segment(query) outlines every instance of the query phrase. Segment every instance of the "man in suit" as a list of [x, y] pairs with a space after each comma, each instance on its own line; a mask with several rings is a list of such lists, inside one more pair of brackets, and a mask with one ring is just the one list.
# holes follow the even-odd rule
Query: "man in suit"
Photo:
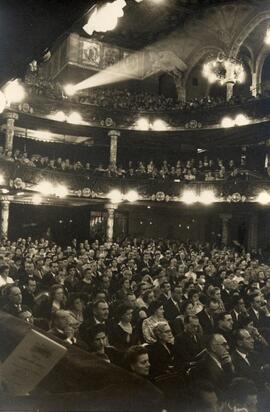
[[170, 322], [173, 322], [176, 318], [176, 317], [181, 315], [180, 309], [182, 301], [182, 288], [179, 286], [175, 286], [171, 292], [171, 296], [164, 305], [164, 310], [166, 319]]
[[231, 306], [232, 296], [232, 283], [231, 279], [227, 278], [225, 278], [223, 282], [222, 288], [221, 291], [221, 297], [226, 310], [230, 310]]
[[175, 344], [176, 362], [179, 368], [184, 369], [189, 366], [190, 362], [194, 361], [197, 355], [201, 353], [205, 349], [205, 345], [203, 342], [202, 332], [199, 320], [196, 316], [186, 316], [184, 320], [184, 333], [176, 335]]
[[169, 282], [167, 281], [165, 281], [160, 284], [160, 292], [161, 292], [159, 296], [159, 300], [165, 305], [171, 297], [171, 286]]
[[232, 354], [232, 358], [235, 369], [235, 372], [237, 376], [253, 380], [256, 385], [260, 385], [262, 382], [262, 373], [261, 369], [262, 363], [261, 363], [259, 354], [254, 351], [254, 340], [250, 334], [247, 329], [240, 329], [236, 331], [235, 340], [236, 338], [236, 347]]
[[205, 335], [209, 335], [213, 333], [214, 333], [215, 324], [214, 323], [214, 317], [217, 312], [219, 309], [220, 305], [219, 301], [215, 298], [210, 298], [206, 300], [204, 309], [200, 312], [197, 314], [201, 326]]
[[233, 322], [231, 314], [227, 312], [222, 312], [216, 315], [216, 324], [215, 333], [218, 333], [224, 336], [226, 339], [231, 350], [232, 348], [234, 343], [232, 334], [233, 328]]
[[91, 313], [87, 313], [88, 318], [81, 324], [80, 329], [80, 335], [83, 340], [87, 342], [88, 340], [88, 335], [91, 330], [94, 326], [98, 324], [102, 324], [105, 328], [105, 329], [108, 333], [108, 330], [109, 306], [105, 299], [98, 299], [100, 300], [96, 300], [93, 304]]
[[57, 283], [58, 283], [57, 280], [59, 267], [58, 262], [51, 262], [50, 265], [50, 271], [44, 274], [44, 275], [41, 281], [41, 287], [46, 290], [49, 290], [51, 286], [52, 286]]
[[7, 301], [2, 308], [4, 311], [14, 316], [18, 316], [22, 311], [22, 294], [20, 288], [16, 286], [9, 286], [6, 293]]
[[255, 327], [260, 331], [266, 324], [266, 316], [265, 314], [262, 310], [262, 299], [261, 295], [257, 293], [254, 293], [249, 296], [250, 307], [248, 311], [249, 316], [252, 320]]
[[211, 382], [216, 390], [220, 393], [223, 393], [232, 380], [234, 371], [234, 367], [228, 349], [228, 344], [225, 338], [220, 334], [213, 334], [208, 337], [208, 340], [206, 346], [207, 349], [205, 355], [201, 361], [192, 369], [190, 373], [193, 380], [196, 381], [196, 379], [205, 379]]

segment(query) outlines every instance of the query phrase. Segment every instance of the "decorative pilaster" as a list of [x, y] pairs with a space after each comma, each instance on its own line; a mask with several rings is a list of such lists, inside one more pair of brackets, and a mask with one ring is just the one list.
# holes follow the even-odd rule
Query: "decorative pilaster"
[[5, 150], [12, 151], [13, 149], [13, 142], [15, 131], [15, 120], [18, 120], [19, 117], [18, 114], [10, 111], [6, 111], [3, 116], [6, 120], [5, 140]]
[[10, 201], [8, 200], [1, 200], [0, 203], [1, 207], [1, 211], [0, 230], [0, 234], [1, 238], [6, 238], [8, 237], [9, 219]]
[[177, 92], [178, 101], [183, 102], [187, 101], [186, 100], [186, 88], [184, 83], [184, 79], [183, 72], [179, 71], [178, 71], [175, 73], [174, 71], [173, 76]]
[[110, 203], [109, 203], [105, 205], [105, 208], [107, 212], [106, 232], [106, 240], [108, 243], [112, 243], [113, 242], [114, 230], [114, 218], [115, 210], [117, 209], [117, 205]]
[[117, 153], [118, 139], [120, 136], [120, 132], [115, 130], [110, 130], [112, 131], [109, 131], [108, 135], [110, 138], [110, 163], [117, 163]]
[[226, 246], [227, 246], [229, 241], [229, 222], [232, 217], [232, 215], [230, 214], [220, 214], [220, 218], [222, 221], [222, 239], [221, 237], [222, 243]]

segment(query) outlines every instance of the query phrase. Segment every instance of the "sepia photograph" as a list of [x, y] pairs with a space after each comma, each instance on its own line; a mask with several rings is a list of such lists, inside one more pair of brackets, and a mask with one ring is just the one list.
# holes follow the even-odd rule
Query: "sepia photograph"
[[0, 0], [0, 397], [0, 412], [270, 412], [270, 0]]

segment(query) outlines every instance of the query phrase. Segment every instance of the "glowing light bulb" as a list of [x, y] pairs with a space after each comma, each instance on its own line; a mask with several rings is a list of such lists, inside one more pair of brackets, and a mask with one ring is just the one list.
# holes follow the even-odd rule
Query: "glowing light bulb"
[[181, 197], [181, 201], [189, 205], [196, 203], [198, 201], [198, 197], [194, 191], [190, 190], [185, 190], [187, 191], [184, 191]]
[[116, 204], [122, 202], [122, 198], [123, 198], [122, 194], [119, 190], [115, 189], [113, 189], [113, 190], [109, 192], [107, 196], [111, 201], [112, 203]]
[[129, 191], [125, 196], [126, 200], [128, 200], [130, 202], [136, 202], [139, 198], [139, 196], [137, 192], [133, 190]]
[[25, 91], [23, 86], [19, 83], [18, 79], [16, 79], [16, 80], [8, 82], [6, 86], [4, 87], [3, 91], [7, 102], [12, 103], [18, 103], [22, 101], [25, 97]]

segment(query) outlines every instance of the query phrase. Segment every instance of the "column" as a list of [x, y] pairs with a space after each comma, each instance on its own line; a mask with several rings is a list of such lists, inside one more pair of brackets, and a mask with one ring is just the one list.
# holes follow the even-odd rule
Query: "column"
[[257, 250], [258, 244], [258, 218], [257, 214], [251, 214], [253, 215], [249, 217], [248, 236], [248, 249], [249, 251], [253, 249]]
[[260, 87], [257, 83], [257, 75], [256, 71], [255, 74], [253, 71], [252, 76], [252, 83], [250, 87], [250, 89], [252, 96], [256, 97], [257, 93], [260, 93]]
[[0, 234], [1, 238], [7, 238], [8, 236], [9, 218], [9, 211], [10, 201], [8, 200], [1, 200], [0, 205], [1, 203], [1, 215], [0, 230]]
[[105, 205], [105, 208], [107, 212], [106, 232], [106, 240], [108, 243], [112, 243], [113, 242], [114, 230], [114, 218], [115, 210], [117, 209], [117, 205], [110, 203]]
[[13, 151], [13, 140], [15, 132], [15, 120], [18, 120], [18, 114], [13, 112], [8, 111], [4, 113], [4, 117], [6, 120], [5, 140], [5, 150]]
[[120, 132], [115, 130], [110, 130], [112, 131], [109, 131], [108, 135], [110, 138], [110, 163], [117, 163], [117, 151], [118, 139], [120, 136]]
[[229, 222], [232, 217], [232, 215], [230, 214], [220, 214], [220, 216], [219, 216], [222, 221], [222, 236], [221, 240], [223, 245], [227, 246], [229, 241]]
[[233, 94], [234, 83], [233, 82], [230, 82], [226, 83], [226, 100], [228, 101], [232, 98]]
[[184, 77], [182, 72], [177, 72], [177, 74], [173, 76], [174, 78], [176, 88], [177, 92], [178, 101], [183, 102], [187, 101], [186, 100], [186, 88], [184, 82]]

